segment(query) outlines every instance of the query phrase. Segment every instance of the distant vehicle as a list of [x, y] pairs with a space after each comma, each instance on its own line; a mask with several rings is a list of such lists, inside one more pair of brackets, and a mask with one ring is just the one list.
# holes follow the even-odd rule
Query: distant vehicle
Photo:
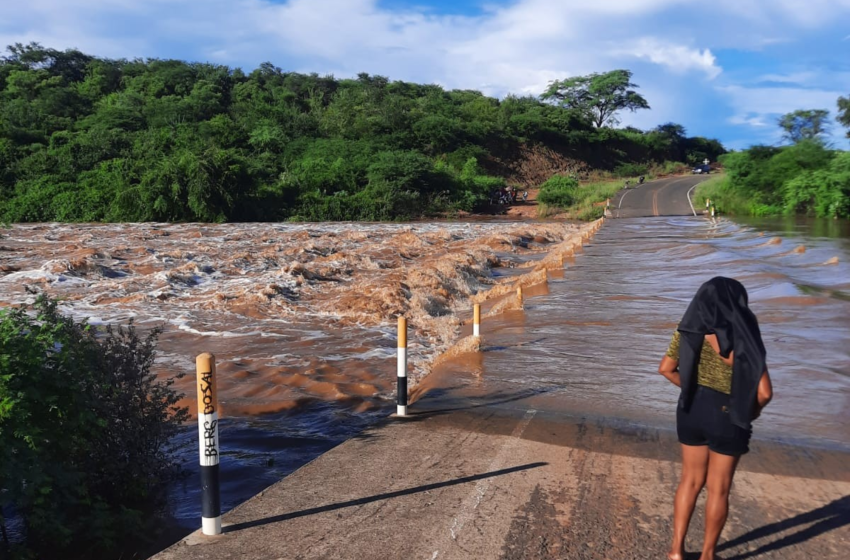
[[711, 170], [709, 165], [701, 165], [694, 167], [692, 171], [693, 174], [708, 174], [712, 171]]

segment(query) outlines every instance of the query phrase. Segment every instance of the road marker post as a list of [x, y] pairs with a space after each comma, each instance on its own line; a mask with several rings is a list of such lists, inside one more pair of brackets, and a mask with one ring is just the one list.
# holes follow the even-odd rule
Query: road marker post
[[398, 319], [398, 354], [397, 377], [397, 416], [402, 417], [407, 416], [407, 405], [408, 407], [407, 393], [407, 322], [405, 317], [400, 316]]
[[523, 290], [521, 286], [517, 286], [517, 297], [518, 303], [521, 309], [523, 306]]
[[480, 337], [480, 324], [481, 320], [480, 311], [480, 304], [476, 303], [473, 310], [473, 336]]
[[202, 493], [202, 531], [204, 535], [221, 535], [220, 475], [219, 454], [218, 408], [215, 364], [215, 356], [209, 353], [202, 353], [196, 357], [200, 470]]
[[711, 217], [714, 218], [715, 216], [715, 208], [712, 204], [711, 209]]

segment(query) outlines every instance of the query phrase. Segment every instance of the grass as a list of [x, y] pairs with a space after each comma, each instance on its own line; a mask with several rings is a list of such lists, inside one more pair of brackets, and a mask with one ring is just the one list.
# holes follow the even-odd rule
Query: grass
[[729, 187], [729, 179], [725, 174], [719, 174], [700, 184], [695, 191], [693, 200], [695, 209], [703, 207], [705, 199], [710, 199], [718, 212], [733, 215], [755, 215], [770, 214], [762, 209], [760, 205], [755, 205], [752, 200], [732, 191]]
[[[571, 206], [562, 209], [555, 207], [550, 207], [541, 204], [538, 211], [538, 217], [548, 217], [563, 211], [566, 218], [575, 220], [590, 221], [600, 218], [604, 213], [604, 206], [594, 206], [594, 203], [601, 203], [612, 197], [624, 187], [626, 180], [632, 185], [638, 185], [638, 177], [611, 178], [611, 174], [605, 174], [591, 175], [591, 182], [580, 185], [576, 192], [575, 201]], [[663, 164], [655, 165], [650, 168], [645, 176], [645, 180], [651, 180], [659, 176], [680, 173], [686, 173], [691, 167], [679, 162], [666, 162]], [[713, 182], [710, 179], [707, 183]]]
[[[604, 212], [604, 206], [594, 206], [594, 203], [601, 203], [612, 197], [623, 188], [626, 179], [619, 179], [607, 181], [589, 183], [579, 186], [576, 193], [576, 200], [574, 204], [565, 209], [566, 216], [571, 219], [590, 221], [600, 218]], [[631, 184], [637, 184], [637, 179], [629, 179]]]

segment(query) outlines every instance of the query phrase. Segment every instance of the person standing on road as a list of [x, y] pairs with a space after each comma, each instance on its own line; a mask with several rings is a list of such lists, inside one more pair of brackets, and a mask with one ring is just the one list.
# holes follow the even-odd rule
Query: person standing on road
[[700, 560], [714, 560], [716, 545], [727, 518], [729, 494], [735, 470], [741, 456], [748, 452], [752, 422], [773, 397], [771, 380], [766, 365], [766, 354], [756, 317], [749, 308], [747, 291], [739, 281], [723, 277], [716, 277], [701, 285], [686, 311], [657, 371], [681, 389], [677, 410], [677, 432], [682, 451], [682, 476], [675, 496], [673, 538], [668, 559], [681, 560], [685, 557], [684, 542], [697, 498], [703, 486], [707, 486], [704, 541]]

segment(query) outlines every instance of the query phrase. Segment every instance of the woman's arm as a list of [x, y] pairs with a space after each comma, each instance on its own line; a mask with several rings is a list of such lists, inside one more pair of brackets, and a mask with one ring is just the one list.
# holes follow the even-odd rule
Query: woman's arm
[[662, 360], [657, 371], [675, 385], [681, 387], [680, 376], [678, 369], [678, 360], [675, 360], [665, 355]]
[[734, 351], [730, 351], [729, 358], [723, 357], [720, 353], [720, 349], [716, 334], [705, 334], [705, 340], [709, 342], [709, 343], [720, 358], [727, 366], [732, 366], [734, 361]]
[[757, 391], [757, 400], [753, 420], [759, 417], [763, 408], [773, 399], [773, 394], [772, 385], [768, 370], [765, 370], [760, 379]]

